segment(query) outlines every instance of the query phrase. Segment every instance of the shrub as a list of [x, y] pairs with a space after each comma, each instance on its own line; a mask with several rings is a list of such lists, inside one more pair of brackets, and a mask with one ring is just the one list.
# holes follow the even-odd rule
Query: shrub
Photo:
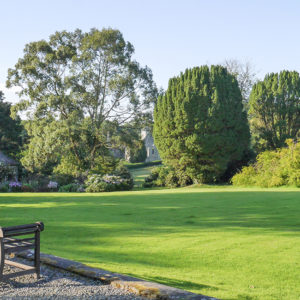
[[175, 170], [172, 168], [164, 166], [154, 168], [149, 176], [145, 178], [145, 183], [144, 181], [143, 187], [148, 188], [146, 187], [161, 186], [165, 186], [173, 188], [173, 187], [184, 186], [189, 185], [193, 183], [190, 177], [184, 172], [180, 170]]
[[16, 173], [17, 169], [14, 167], [3, 164], [5, 163], [0, 162], [0, 181], [7, 180], [11, 180], [8, 178], [16, 178]]
[[143, 183], [143, 187], [148, 188], [148, 187], [159, 186], [165, 186], [166, 184], [166, 178], [169, 172], [169, 168], [164, 166], [160, 166], [162, 167], [157, 167], [152, 170], [150, 175], [145, 178], [145, 182]]
[[160, 169], [158, 168], [156, 168], [152, 170], [150, 175], [145, 178], [145, 183], [151, 183], [156, 180], [158, 179], [159, 175], [159, 173]]
[[92, 192], [90, 193], [97, 192], [105, 192], [109, 191], [109, 184], [101, 180], [101, 177], [96, 179], [94, 174], [94, 176], [93, 178], [89, 178], [87, 182], [86, 181], [87, 189], [86, 187], [86, 192]]
[[232, 177], [232, 181], [233, 185], [246, 186], [250, 186], [273, 187], [285, 185], [295, 185], [300, 187], [300, 143], [295, 143], [290, 139], [286, 140], [288, 147], [280, 148], [275, 151], [267, 151], [263, 152], [257, 156], [257, 162], [247, 167], [244, 167], [241, 172]]
[[127, 168], [123, 166], [118, 166], [114, 174], [110, 175], [109, 174], [103, 175], [96, 174], [89, 176], [85, 183], [86, 185], [86, 191], [89, 192], [105, 192], [118, 191], [131, 190], [133, 187], [133, 180], [130, 173], [127, 169]]
[[51, 189], [48, 188], [49, 180], [50, 180], [48, 176], [46, 176], [39, 174], [34, 174], [30, 173], [32, 174], [28, 174], [27, 181], [32, 187], [33, 188], [35, 192], [51, 192]]
[[39, 190], [39, 182], [36, 180], [31, 180], [30, 183], [29, 183], [32, 188], [33, 188], [34, 192], [38, 192]]
[[50, 181], [47, 186], [50, 192], [57, 191], [58, 189], [58, 183], [54, 181]]
[[50, 180], [47, 178], [42, 177], [35, 180], [30, 180], [29, 183], [35, 192], [57, 192], [58, 190], [58, 183]]
[[131, 174], [128, 169], [123, 163], [119, 163], [116, 168], [116, 169], [113, 174], [121, 177], [125, 179], [130, 179], [132, 178]]
[[51, 181], [57, 182], [59, 187], [63, 186], [68, 185], [73, 183], [75, 179], [74, 177], [68, 174], [55, 174], [51, 176]]
[[24, 192], [34, 192], [34, 187], [33, 189], [32, 185], [28, 184], [23, 184], [21, 188], [21, 191]]
[[13, 181], [9, 183], [9, 190], [12, 192], [21, 192], [22, 183], [21, 185], [21, 183], [16, 181]]
[[178, 181], [178, 186], [185, 187], [183, 186], [187, 186], [193, 184], [193, 182], [191, 178], [184, 172], [180, 170], [178, 170], [177, 169], [176, 174]]
[[241, 170], [243, 171], [233, 176], [232, 181], [233, 185], [244, 186], [250, 186], [255, 185], [256, 180], [255, 179], [256, 171], [254, 165], [249, 165], [251, 166], [245, 167]]
[[170, 170], [170, 168], [165, 166], [163, 166], [156, 169], [158, 170], [153, 172], [155, 173], [154, 174], [157, 172], [158, 172], [158, 176], [156, 180], [154, 182], [155, 186], [165, 186], [166, 180], [167, 177]]
[[35, 193], [36, 192], [51, 192], [51, 189], [48, 188], [47, 183], [44, 183], [44, 184], [37, 180], [31, 180], [29, 184], [31, 185]]
[[80, 187], [82, 186], [76, 183], [69, 183], [71, 184], [64, 185], [59, 188], [59, 192], [80, 192], [82, 187]]
[[164, 185], [171, 188], [174, 188], [179, 186], [178, 181], [178, 177], [176, 176], [176, 172], [173, 170], [169, 170], [168, 174], [165, 179]]
[[1, 183], [0, 186], [0, 193], [4, 193], [9, 192], [9, 187], [8, 183]]
[[150, 188], [154, 186], [154, 183], [152, 182], [147, 182], [145, 181], [142, 186], [145, 188]]
[[78, 186], [77, 192], [85, 192], [85, 190], [84, 185], [79, 185], [79, 188]]

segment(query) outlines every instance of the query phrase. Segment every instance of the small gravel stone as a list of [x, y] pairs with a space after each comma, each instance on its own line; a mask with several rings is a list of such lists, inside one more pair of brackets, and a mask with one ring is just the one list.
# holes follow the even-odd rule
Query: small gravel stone
[[[145, 298], [137, 296], [125, 290], [115, 288], [109, 285], [105, 285], [98, 281], [90, 279], [68, 272], [47, 266], [43, 265], [41, 267], [41, 277], [38, 281], [34, 275], [27, 275], [11, 279], [4, 282], [0, 282], [0, 298], [3, 299], [70, 299], [107, 299], [118, 300], [116, 299], [144, 300]], [[13, 267], [5, 266], [4, 270], [4, 274], [17, 271], [17, 269]]]

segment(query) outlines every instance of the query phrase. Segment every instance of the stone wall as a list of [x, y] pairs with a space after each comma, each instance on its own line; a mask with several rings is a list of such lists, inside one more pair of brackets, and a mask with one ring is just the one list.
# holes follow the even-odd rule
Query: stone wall
[[145, 134], [146, 133], [142, 131], [142, 138], [145, 144], [147, 155], [145, 162], [149, 162], [157, 160], [161, 160], [160, 159], [159, 153], [154, 143], [154, 140], [152, 135], [149, 131]]
[[[150, 130], [146, 128], [141, 131], [141, 138], [144, 142], [146, 149], [147, 156], [145, 162], [149, 162], [159, 160], [161, 160], [159, 153], [154, 143], [154, 140]], [[123, 158], [128, 161], [130, 160], [130, 153], [129, 149], [122, 150], [118, 149], [111, 149], [110, 151], [113, 156], [117, 158]]]

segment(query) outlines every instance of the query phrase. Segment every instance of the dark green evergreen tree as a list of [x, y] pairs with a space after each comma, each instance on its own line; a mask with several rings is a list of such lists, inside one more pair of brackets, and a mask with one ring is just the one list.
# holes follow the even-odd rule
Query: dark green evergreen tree
[[4, 101], [4, 96], [2, 91], [0, 91], [0, 151], [4, 152], [11, 157], [17, 158], [19, 151], [20, 153], [20, 148], [22, 144], [22, 134], [24, 137], [25, 133], [23, 131], [23, 126], [21, 125], [21, 121], [18, 116], [15, 120], [10, 117], [10, 113], [11, 105], [10, 103]]
[[268, 149], [273, 150], [284, 146], [286, 139], [291, 138], [296, 139], [300, 129], [300, 77], [298, 72], [294, 71], [283, 71], [279, 73], [273, 73], [266, 75], [264, 80], [259, 82], [254, 85], [250, 96], [250, 108], [249, 112], [251, 120], [251, 127], [255, 140], [255, 146], [258, 152]]
[[187, 175], [195, 182], [209, 183], [218, 181], [225, 172], [228, 166], [241, 160], [247, 152], [249, 148], [250, 133], [246, 114], [243, 110], [242, 97], [238, 84], [234, 76], [228, 73], [226, 69], [220, 66], [202, 66], [187, 70], [179, 76], [170, 79], [167, 91], [159, 97], [154, 110], [154, 135], [155, 143], [165, 164], [172, 166], [183, 174]]
[[136, 142], [136, 147], [131, 149], [130, 150], [130, 162], [134, 163], [143, 162], [146, 160], [147, 156], [147, 151], [144, 142], [140, 140]]

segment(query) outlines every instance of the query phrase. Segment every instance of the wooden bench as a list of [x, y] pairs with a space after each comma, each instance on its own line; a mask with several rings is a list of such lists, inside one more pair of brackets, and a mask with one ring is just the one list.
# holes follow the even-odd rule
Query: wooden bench
[[[36, 273], [37, 279], [40, 277], [40, 232], [44, 230], [44, 224], [41, 222], [35, 222], [37, 223], [17, 226], [5, 227], [0, 227], [0, 281], [24, 275]], [[6, 255], [14, 256], [15, 253], [21, 252], [29, 249], [34, 249], [34, 266], [30, 266], [6, 259], [5, 258]], [[22, 270], [17, 272], [7, 274], [3, 274], [4, 264], [15, 267]], [[19, 236], [26, 236], [22, 238]]]

